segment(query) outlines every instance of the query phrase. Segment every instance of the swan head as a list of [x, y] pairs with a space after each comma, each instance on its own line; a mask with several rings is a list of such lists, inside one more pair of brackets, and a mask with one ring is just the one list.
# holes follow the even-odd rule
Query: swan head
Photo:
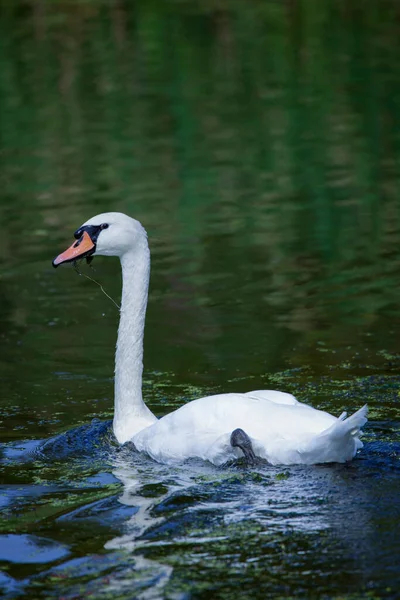
[[107, 213], [103, 213], [93, 217], [80, 226], [74, 233], [75, 241], [70, 247], [55, 258], [52, 263], [55, 268], [64, 263], [73, 262], [85, 258], [90, 261], [92, 257], [97, 255], [122, 257], [126, 252], [134, 250], [136, 246], [144, 241], [147, 245], [147, 236], [145, 230], [139, 222], [123, 213], [111, 212]]

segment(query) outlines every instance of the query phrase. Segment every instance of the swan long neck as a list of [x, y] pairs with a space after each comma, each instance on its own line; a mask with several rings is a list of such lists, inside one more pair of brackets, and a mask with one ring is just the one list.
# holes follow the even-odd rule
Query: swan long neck
[[115, 360], [115, 406], [113, 426], [114, 433], [119, 443], [124, 443], [129, 440], [139, 431], [150, 425], [157, 420], [145, 404], [142, 397], [143, 345], [145, 318], [147, 304], [150, 267], [150, 255], [146, 236], [135, 249], [127, 252], [121, 256], [122, 276], [123, 281], [120, 318]]

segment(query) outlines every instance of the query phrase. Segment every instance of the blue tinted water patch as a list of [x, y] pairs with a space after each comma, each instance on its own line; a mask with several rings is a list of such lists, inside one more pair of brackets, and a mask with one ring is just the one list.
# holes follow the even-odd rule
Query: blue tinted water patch
[[24, 582], [17, 580], [5, 573], [0, 571], [0, 593], [2, 598], [16, 598], [22, 591], [24, 586]]
[[73, 525], [78, 525], [83, 522], [89, 521], [96, 521], [103, 525], [110, 525], [123, 524], [139, 510], [134, 506], [128, 506], [121, 504], [118, 500], [118, 495], [105, 498], [75, 509], [59, 517], [56, 521], [60, 522], [71, 521]]
[[35, 498], [39, 498], [46, 494], [49, 494], [56, 491], [59, 492], [66, 488], [61, 486], [35, 485], [16, 485], [4, 485], [0, 486], [0, 509], [7, 509], [5, 508], [15, 509], [17, 503], [20, 507], [21, 504], [33, 501]]
[[23, 462], [32, 460], [41, 444], [44, 440], [26, 440], [6, 445], [1, 446], [1, 462], [5, 461], [21, 461]]
[[[46, 571], [32, 578], [32, 587], [28, 589], [28, 593], [34, 593], [36, 598], [63, 598], [70, 600], [75, 600], [82, 597], [104, 598], [104, 600], [111, 598], [121, 598], [129, 600], [140, 598], [163, 598], [162, 591], [168, 582], [173, 570], [170, 566], [124, 552], [111, 552], [106, 554], [90, 554], [86, 556], [69, 560]], [[183, 596], [173, 596], [179, 600]]]
[[15, 563], [45, 563], [54, 562], [68, 555], [70, 550], [64, 545], [49, 539], [40, 537], [35, 535], [18, 534], [9, 534], [7, 535], [0, 535], [0, 560]]
[[112, 429], [112, 421], [101, 421], [97, 419], [93, 419], [91, 423], [77, 427], [51, 438], [42, 444], [38, 449], [38, 455], [44, 459], [56, 459], [61, 460], [77, 456], [91, 456], [100, 455], [109, 452], [118, 447]]

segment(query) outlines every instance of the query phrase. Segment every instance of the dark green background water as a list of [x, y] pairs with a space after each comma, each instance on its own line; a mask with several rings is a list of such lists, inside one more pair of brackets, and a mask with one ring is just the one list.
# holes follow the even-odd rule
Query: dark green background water
[[[210, 1], [10, 1], [0, 3], [0, 80], [1, 372], [0, 431], [2, 440], [0, 546], [0, 586], [8, 597], [53, 598], [130, 598], [184, 600], [191, 598], [396, 598], [400, 587], [399, 419], [400, 369], [399, 341], [400, 209], [400, 6], [397, 0]], [[92, 420], [112, 418], [114, 350], [119, 313], [95, 285], [66, 268], [53, 271], [50, 260], [70, 243], [73, 231], [90, 216], [108, 210], [124, 211], [140, 220], [148, 231], [152, 255], [152, 273], [145, 341], [145, 399], [152, 410], [160, 416], [192, 398], [212, 393], [276, 387], [337, 415], [368, 402], [371, 413], [363, 452], [348, 466], [242, 469], [240, 465], [222, 469], [195, 462], [176, 468], [164, 467], [100, 437], [97, 449], [81, 448], [66, 461], [56, 452], [44, 457], [29, 453], [39, 441]], [[95, 259], [95, 276], [118, 299], [121, 275], [117, 260]]]

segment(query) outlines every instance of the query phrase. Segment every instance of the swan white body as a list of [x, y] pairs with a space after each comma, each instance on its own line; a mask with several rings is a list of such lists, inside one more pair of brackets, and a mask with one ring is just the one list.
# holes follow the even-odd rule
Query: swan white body
[[[292, 395], [266, 390], [239, 394], [225, 394], [206, 397], [190, 402], [134, 435], [132, 440], [138, 450], [147, 452], [153, 459], [162, 462], [178, 461], [191, 457], [198, 457], [218, 465], [242, 455], [242, 451], [230, 445], [230, 433], [237, 428], [241, 428], [250, 436], [255, 454], [273, 464], [311, 464], [327, 462], [344, 462], [351, 459], [362, 444], [357, 436], [360, 426], [365, 423], [366, 407], [348, 419], [343, 420], [298, 402]], [[288, 397], [293, 400], [289, 404]]]
[[[350, 460], [363, 445], [359, 438], [360, 429], [366, 422], [367, 406], [363, 407], [347, 419], [345, 412], [338, 418], [299, 402], [290, 394], [268, 390], [237, 394], [232, 393], [205, 397], [191, 402], [158, 420], [145, 404], [142, 397], [143, 337], [150, 268], [150, 255], [145, 231], [139, 222], [121, 213], [104, 213], [89, 220], [77, 231], [76, 238], [85, 230], [96, 233], [96, 239], [90, 252], [94, 255], [120, 256], [123, 280], [120, 322], [116, 353], [115, 376], [115, 406], [113, 429], [118, 442], [122, 444], [131, 440], [139, 451], [145, 452], [158, 462], [177, 462], [196, 457], [219, 465], [243, 455], [241, 450], [230, 445], [230, 434], [237, 428], [243, 429], [251, 439], [255, 454], [273, 464], [311, 464], [329, 462], [344, 462]], [[73, 257], [77, 257], [79, 241], [54, 261], [55, 266], [72, 259], [67, 253], [73, 248]]]

